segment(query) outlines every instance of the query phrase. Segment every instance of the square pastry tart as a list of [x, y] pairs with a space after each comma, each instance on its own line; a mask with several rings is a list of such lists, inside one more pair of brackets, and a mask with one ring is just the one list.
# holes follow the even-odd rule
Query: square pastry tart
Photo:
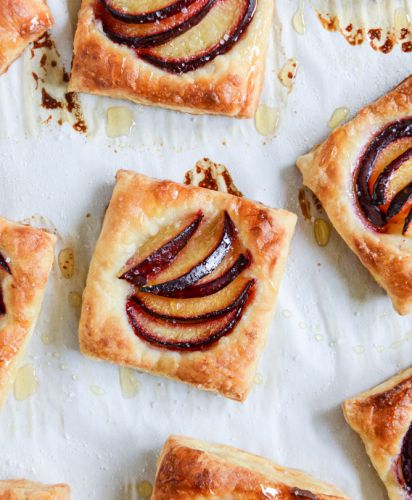
[[118, 171], [116, 184], [91, 263], [84, 296], [80, 324], [80, 347], [85, 355], [173, 378], [239, 400], [245, 399], [253, 383], [259, 355], [263, 348], [289, 250], [290, 242], [297, 216], [283, 210], [275, 210], [239, 197], [202, 188], [185, 186], [169, 181], [158, 181], [130, 171]]
[[69, 90], [129, 99], [137, 103], [160, 106], [186, 112], [220, 114], [238, 117], [252, 117], [257, 107], [265, 73], [265, 60], [274, 7], [273, 0], [155, 0], [82, 0], [74, 46], [74, 57]]
[[29, 339], [38, 317], [50, 271], [53, 263], [54, 255], [55, 236], [43, 230], [12, 222], [0, 217], [0, 407], [5, 400], [13, 381], [18, 362]]
[[320, 200], [335, 228], [390, 297], [396, 310], [402, 315], [412, 312], [412, 101], [412, 76], [393, 90], [375, 102], [363, 108], [354, 119], [333, 131], [323, 144], [316, 147], [313, 151], [297, 160], [297, 165], [303, 175], [304, 184], [310, 188]]
[[194, 439], [180, 436], [171, 436], [166, 442], [159, 458], [152, 500], [203, 500], [216, 498], [238, 500], [270, 499], [283, 500], [341, 500], [348, 498], [334, 486], [320, 481], [300, 471], [284, 468], [266, 459], [229, 446], [211, 444]]
[[0, 0], [0, 75], [7, 71], [8, 68], [14, 60], [18, 58], [28, 45], [39, 38], [50, 28], [53, 23], [53, 19], [46, 3], [45, 0]]
[[412, 368], [409, 368], [376, 387], [348, 400], [343, 403], [343, 412], [348, 423], [360, 436], [364, 443], [368, 454], [375, 468], [386, 487], [390, 500], [406, 500], [412, 498]]
[[70, 487], [64, 484], [46, 485], [41, 483], [33, 482], [26, 480], [0, 480], [0, 500], [70, 500]]

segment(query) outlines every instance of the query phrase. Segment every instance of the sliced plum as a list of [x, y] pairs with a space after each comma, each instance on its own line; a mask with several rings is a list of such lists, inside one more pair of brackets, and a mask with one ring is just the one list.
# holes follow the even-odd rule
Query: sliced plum
[[412, 197], [412, 183], [410, 183], [394, 196], [389, 205], [388, 209], [385, 216], [389, 219], [393, 217], [399, 213], [403, 209], [405, 205]]
[[384, 205], [387, 200], [387, 193], [390, 182], [394, 175], [406, 162], [412, 158], [412, 148], [409, 148], [396, 158], [388, 165], [383, 170], [378, 177], [374, 187], [372, 199], [374, 204], [378, 205]]
[[205, 297], [214, 294], [225, 288], [241, 274], [241, 272], [249, 266], [251, 262], [251, 257], [249, 253], [245, 254], [247, 255], [241, 254], [234, 263], [226, 272], [212, 280], [202, 282], [185, 288], [181, 290], [176, 290], [168, 295], [168, 297], [190, 299], [188, 298]]
[[248, 293], [244, 295], [243, 301], [237, 308], [232, 310], [225, 315], [218, 318], [208, 320], [202, 323], [187, 324], [175, 323], [169, 323], [153, 317], [149, 314], [133, 300], [128, 300], [126, 304], [126, 310], [130, 324], [135, 334], [141, 339], [157, 347], [172, 350], [184, 351], [203, 350], [210, 347], [223, 337], [231, 333], [241, 318], [245, 306], [250, 293], [250, 288]]
[[404, 437], [401, 450], [400, 458], [401, 472], [402, 470], [403, 485], [409, 494], [412, 494], [412, 425], [410, 425], [408, 430]]
[[164, 43], [180, 35], [200, 23], [210, 10], [217, 0], [195, 0], [186, 8], [172, 16], [158, 22], [141, 24], [125, 22], [113, 16], [98, 3], [95, 8], [95, 17], [102, 22], [103, 31], [109, 38], [117, 43], [124, 44], [136, 49], [147, 47], [153, 47]]
[[122, 274], [119, 278], [123, 279], [136, 286], [141, 286], [146, 284], [148, 280], [155, 276], [171, 264], [180, 252], [187, 244], [198, 228], [203, 218], [203, 214], [199, 212], [195, 219], [179, 233], [166, 243], [152, 253], [145, 259]]
[[135, 302], [140, 307], [148, 314], [156, 318], [173, 323], [194, 323], [221, 317], [226, 315], [243, 304], [246, 296], [248, 296], [251, 288], [254, 284], [254, 279], [249, 280], [238, 280], [231, 286], [226, 287], [222, 292], [213, 295], [206, 298], [187, 300], [183, 300], [160, 297], [150, 294], [138, 294], [134, 295], [129, 299]]
[[218, 243], [212, 251], [200, 262], [193, 267], [186, 273], [174, 279], [162, 283], [150, 285], [142, 286], [140, 291], [157, 295], [168, 297], [173, 297], [176, 292], [192, 286], [215, 270], [221, 263], [231, 248], [237, 234], [237, 231], [228, 213], [224, 213], [224, 222], [222, 234]]
[[0, 287], [0, 316], [6, 314], [6, 307], [4, 302], [3, 293], [1, 286]]
[[152, 23], [167, 18], [188, 8], [195, 0], [101, 0], [106, 9], [113, 16], [123, 21], [133, 23]]
[[208, 63], [218, 56], [226, 53], [235, 45], [246, 30], [253, 18], [256, 10], [257, 0], [219, 0], [205, 17], [196, 27], [160, 46], [139, 51], [139, 57], [148, 62], [166, 71], [179, 74], [192, 71]]
[[406, 118], [395, 122], [386, 127], [377, 134], [369, 144], [359, 161], [354, 180], [355, 186], [355, 193], [359, 207], [367, 221], [376, 229], [382, 231], [387, 222], [387, 216], [375, 203], [369, 188], [369, 182], [379, 154], [393, 142], [401, 138], [412, 137], [412, 118]]
[[402, 231], [403, 236], [404, 235], [408, 233], [410, 228], [410, 225], [412, 221], [412, 208], [411, 208], [408, 213], [407, 217], [405, 219]]

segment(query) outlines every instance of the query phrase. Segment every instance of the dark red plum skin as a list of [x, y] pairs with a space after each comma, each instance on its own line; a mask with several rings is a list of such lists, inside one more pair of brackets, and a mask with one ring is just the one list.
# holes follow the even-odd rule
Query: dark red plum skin
[[[9, 265], [3, 255], [0, 252], [0, 266], [3, 270], [9, 274], [11, 274], [11, 270]], [[0, 283], [0, 316], [5, 314], [6, 312], [6, 307], [4, 301], [2, 288]]]
[[185, 59], [165, 60], [155, 54], [149, 50], [139, 52], [138, 56], [145, 61], [165, 71], [176, 74], [181, 74], [196, 70], [214, 59], [218, 56], [227, 53], [239, 40], [246, 30], [253, 18], [256, 10], [257, 0], [247, 0], [247, 6], [241, 19], [230, 34], [225, 39], [221, 40], [212, 48], [190, 59]]
[[375, 202], [369, 190], [369, 181], [375, 164], [380, 153], [393, 142], [401, 138], [412, 137], [412, 118], [407, 118], [394, 122], [386, 127], [377, 134], [369, 144], [359, 161], [355, 175], [354, 184], [356, 198], [360, 209], [366, 219], [375, 229], [380, 230], [386, 225], [388, 218], [386, 214], [382, 212]]
[[125, 13], [124, 11], [116, 9], [114, 0], [101, 0], [102, 4], [109, 13], [114, 17], [125, 22], [138, 24], [151, 23], [170, 17], [182, 11], [182, 9], [186, 8], [197, 0], [177, 0], [172, 2], [163, 8], [154, 11], [143, 13]]
[[144, 260], [124, 273], [120, 278], [123, 279], [136, 286], [142, 286], [146, 284], [148, 279], [152, 278], [171, 264], [180, 252], [187, 244], [198, 228], [203, 218], [203, 214], [199, 212], [196, 218], [177, 235], [151, 254]]
[[197, 323], [221, 317], [226, 315], [235, 309], [238, 309], [245, 301], [250, 292], [251, 287], [254, 285], [255, 281], [254, 279], [248, 281], [244, 287], [238, 295], [227, 307], [207, 313], [202, 315], [187, 317], [172, 316], [161, 314], [147, 306], [146, 305], [143, 300], [135, 296], [131, 296], [130, 300], [135, 302], [142, 310], [151, 316], [158, 319], [175, 324], [178, 323]]
[[412, 183], [410, 183], [395, 196], [389, 205], [386, 215], [388, 219], [389, 219], [398, 214], [402, 209], [407, 202], [411, 199], [412, 195]]
[[403, 480], [403, 486], [410, 496], [412, 493], [412, 423], [404, 437], [401, 450], [400, 458], [400, 462]]
[[157, 46], [162, 44], [180, 35], [196, 26], [207, 14], [216, 2], [216, 0], [209, 0], [201, 9], [179, 24], [163, 32], [161, 23], [159, 23], [159, 32], [151, 34], [152, 35], [131, 37], [115, 32], [108, 27], [107, 18], [105, 22], [105, 16], [111, 15], [105, 11], [100, 4], [96, 4], [95, 9], [95, 17], [101, 21], [102, 23], [103, 30], [108, 38], [117, 43], [126, 45], [135, 49], [139, 49]]
[[192, 269], [183, 275], [177, 278], [160, 284], [143, 286], [140, 289], [140, 291], [154, 294], [166, 297], [173, 297], [175, 293], [193, 285], [216, 269], [221, 263], [231, 248], [237, 233], [237, 231], [229, 215], [225, 211], [224, 218], [224, 228], [219, 242], [212, 252], [199, 263], [195, 265]]
[[[144, 312], [133, 300], [128, 300], [126, 304], [126, 310], [129, 322], [136, 336], [156, 347], [177, 351], [201, 351], [209, 348], [223, 337], [231, 333], [240, 320], [252, 291], [250, 286], [247, 294], [243, 297], [243, 301], [237, 308], [227, 314], [227, 321], [224, 326], [217, 331], [212, 333], [208, 338], [200, 339], [192, 339], [188, 341], [172, 341], [160, 338], [151, 332], [144, 329], [139, 323], [139, 319]], [[177, 323], [174, 327], [178, 328]]]
[[243, 270], [250, 266], [251, 260], [250, 254], [241, 254], [235, 262], [226, 272], [214, 279], [203, 283], [191, 286], [181, 290], [177, 290], [174, 292], [169, 294], [168, 297], [179, 298], [198, 298], [214, 294], [221, 290], [230, 284], [236, 277], [240, 275]]

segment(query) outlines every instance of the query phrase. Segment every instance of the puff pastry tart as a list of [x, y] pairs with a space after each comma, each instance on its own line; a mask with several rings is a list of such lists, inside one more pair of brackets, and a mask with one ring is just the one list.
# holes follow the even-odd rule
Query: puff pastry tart
[[396, 310], [401, 314], [409, 314], [412, 310], [412, 118], [412, 77], [409, 77], [391, 92], [361, 110], [353, 120], [332, 132], [325, 142], [306, 155], [298, 158], [297, 165], [303, 175], [304, 182], [319, 198], [335, 228], [369, 271], [390, 296]]
[[343, 411], [346, 419], [349, 424], [360, 436], [365, 444], [366, 450], [374, 466], [387, 489], [391, 500], [408, 500], [412, 498], [412, 369], [411, 367], [374, 388], [344, 402]]
[[183, 381], [237, 400], [244, 400], [253, 382], [258, 357], [263, 347], [288, 253], [296, 216], [286, 211], [273, 209], [229, 194], [152, 179], [129, 171], [118, 171], [116, 185], [92, 259], [84, 295], [80, 326], [80, 344], [83, 354]]
[[70, 487], [64, 484], [47, 485], [26, 480], [7, 480], [3, 481], [0, 481], [0, 500], [70, 500]]
[[10, 387], [14, 379], [14, 375], [18, 360], [22, 354], [24, 347], [28, 341], [37, 319], [54, 256], [55, 236], [45, 231], [9, 221], [0, 217], [0, 407], [6, 398]]
[[146, 0], [83, 0], [74, 45], [74, 59], [69, 87], [71, 91], [84, 92], [128, 99], [141, 104], [156, 105], [186, 112], [220, 114], [239, 117], [249, 117], [253, 115], [257, 107], [264, 77], [265, 59], [269, 32], [273, 15], [273, 0], [157, 0], [153, 2]]
[[279, 466], [266, 459], [229, 446], [217, 445], [181, 436], [171, 436], [166, 442], [159, 459], [152, 500], [204, 500], [208, 499], [255, 500], [342, 500], [348, 498], [335, 487], [317, 480], [305, 473]]
[[29, 44], [42, 36], [50, 27], [53, 23], [53, 19], [46, 3], [45, 0], [0, 0], [0, 75], [6, 72], [11, 63], [20, 56], [20, 55]]

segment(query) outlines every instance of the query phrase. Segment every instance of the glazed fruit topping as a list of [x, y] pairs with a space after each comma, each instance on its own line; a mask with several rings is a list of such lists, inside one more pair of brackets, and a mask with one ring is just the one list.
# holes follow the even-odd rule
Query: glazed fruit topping
[[96, 0], [94, 17], [102, 23], [103, 30], [112, 41], [127, 45], [135, 50], [138, 57], [166, 71], [179, 74], [195, 70], [230, 50], [242, 36], [252, 20], [256, 10], [257, 0], [157, 0], [151, 3], [147, 0], [140, 2], [136, 0], [129, 2], [125, 0]]
[[242, 315], [243, 309], [250, 294], [251, 288], [255, 282], [251, 281], [236, 308], [217, 318], [211, 318], [206, 321], [199, 323], [182, 322], [170, 324], [166, 322], [161, 322], [156, 318], [149, 314], [133, 300], [127, 301], [126, 310], [131, 324], [137, 336], [146, 341], [155, 345], [173, 350], [202, 350], [207, 348], [225, 336], [232, 332]]
[[411, 211], [412, 189], [411, 175], [412, 171], [412, 118], [406, 118], [393, 123], [379, 132], [367, 147], [359, 162], [355, 177], [355, 193], [359, 207], [369, 225], [382, 232], [388, 231], [390, 227], [397, 227], [402, 224], [402, 235], [407, 233], [412, 217]]
[[182, 11], [190, 6], [196, 0], [102, 0], [102, 3], [110, 13], [114, 17], [126, 22], [137, 23], [153, 23], [169, 17]]
[[141, 286], [146, 284], [148, 280], [153, 278], [172, 263], [179, 253], [186, 245], [198, 228], [203, 218], [203, 214], [200, 212], [193, 221], [174, 237], [152, 253], [148, 257], [138, 264], [134, 266], [121, 275], [121, 279], [125, 279], [132, 284], [137, 286]]
[[[175, 350], [201, 350], [209, 348], [223, 337], [231, 333], [240, 319], [256, 287], [255, 278], [242, 276], [242, 272], [248, 268], [252, 259], [248, 250], [240, 252], [241, 244], [238, 237], [238, 231], [229, 214], [224, 211], [223, 218], [209, 218], [200, 213], [181, 231], [120, 276], [134, 286], [134, 290], [129, 296], [126, 303], [126, 312], [133, 331], [139, 338], [159, 348]], [[168, 266], [182, 271], [186, 266], [186, 271], [174, 278], [158, 283], [149, 282], [167, 274]], [[192, 258], [209, 248], [207, 256], [196, 261]]]
[[405, 435], [403, 440], [399, 462], [400, 468], [398, 472], [399, 480], [402, 485], [407, 492], [412, 495], [412, 424]]
[[236, 229], [229, 215], [225, 211], [224, 218], [224, 225], [222, 234], [220, 240], [217, 245], [208, 256], [198, 263], [186, 273], [175, 279], [159, 284], [142, 286], [141, 290], [145, 292], [168, 297], [174, 297], [176, 293], [193, 285], [212, 272], [220, 265], [229, 251], [236, 236]]
[[194, 70], [230, 50], [239, 39], [250, 23], [254, 15], [256, 7], [256, 0], [219, 0], [204, 19], [199, 23], [197, 27], [161, 46], [152, 48], [141, 52], [140, 57], [144, 60], [160, 68], [173, 73], [183, 73]]
[[151, 47], [162, 44], [183, 33], [192, 28], [202, 20], [212, 7], [216, 0], [196, 0], [186, 8], [161, 22], [157, 22], [140, 24], [126, 22], [114, 17], [105, 9], [100, 4], [96, 4], [95, 17], [101, 20], [103, 29], [106, 34], [111, 40], [121, 44], [125, 44], [133, 48]]

